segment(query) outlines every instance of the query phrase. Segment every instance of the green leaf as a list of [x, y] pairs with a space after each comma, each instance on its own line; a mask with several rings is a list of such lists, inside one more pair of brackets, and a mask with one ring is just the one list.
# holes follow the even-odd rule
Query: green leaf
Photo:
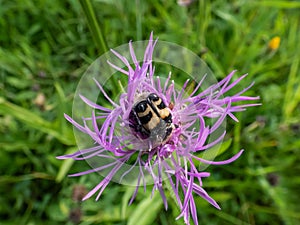
[[130, 199], [133, 194], [135, 190], [135, 187], [128, 186], [128, 188], [126, 190], [124, 195], [123, 195], [121, 207], [121, 215], [122, 219], [125, 219], [126, 217], [126, 212]]
[[220, 145], [216, 145], [213, 147], [209, 149], [202, 153], [200, 157], [202, 157], [207, 160], [212, 160], [216, 157], [224, 153], [230, 146], [232, 142], [232, 139], [229, 139], [225, 141]]
[[5, 114], [10, 115], [21, 121], [29, 126], [48, 134], [51, 135], [56, 138], [61, 142], [64, 144], [69, 145], [74, 145], [75, 143], [74, 137], [70, 135], [66, 136], [60, 132], [60, 128], [55, 125], [56, 124], [45, 120], [37, 115], [31, 111], [27, 109], [14, 104], [9, 102], [2, 98], [0, 98], [0, 114], [5, 115]]
[[161, 197], [157, 191], [153, 196], [152, 200], [150, 196], [146, 199], [142, 201], [136, 206], [136, 210], [130, 216], [128, 221], [128, 225], [152, 225], [163, 204]]
[[[74, 160], [72, 159], [65, 159], [67, 160], [63, 160], [63, 162], [59, 169], [59, 170], [56, 177], [56, 182], [60, 182], [65, 178], [74, 162]], [[66, 153], [67, 154], [69, 154], [74, 152], [78, 149], [74, 147], [70, 148], [69, 149]]]

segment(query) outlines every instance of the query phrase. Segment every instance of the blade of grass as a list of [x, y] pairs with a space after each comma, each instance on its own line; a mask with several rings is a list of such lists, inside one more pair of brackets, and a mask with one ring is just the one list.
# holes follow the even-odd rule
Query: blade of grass
[[[55, 179], [57, 183], [58, 181], [58, 183], [62, 181], [67, 175], [70, 169], [74, 162], [74, 160], [72, 159], [66, 159], [68, 160], [64, 160], [61, 165], [57, 174], [56, 178]], [[78, 149], [76, 148], [71, 148], [64, 154], [69, 154], [74, 152]]]
[[[144, 225], [148, 225], [153, 224], [154, 221], [159, 211], [163, 204], [160, 195], [156, 192], [152, 199], [150, 196], [139, 203], [136, 210], [135, 210], [129, 218], [128, 223], [128, 225], [137, 225], [135, 224]], [[152, 208], [151, 209], [151, 210], [148, 209]]]
[[233, 216], [220, 210], [221, 211], [217, 211], [216, 215], [221, 218], [225, 221], [231, 222], [230, 223], [230, 224], [241, 225], [250, 225], [250, 224], [244, 221], [240, 220], [240, 219]]
[[142, 10], [140, 10], [141, 4], [140, 0], [136, 0], [135, 2], [136, 2], [136, 28], [137, 40], [141, 40], [142, 38]]
[[[88, 25], [92, 34], [94, 40], [96, 45], [97, 45], [99, 49], [98, 53], [102, 55], [108, 51], [108, 48], [100, 25], [97, 19], [95, 14], [94, 9], [90, 0], [80, 0], [80, 3], [82, 7], [84, 13], [87, 19]], [[113, 87], [113, 90], [119, 90], [117, 89], [118, 87], [117, 80], [116, 80], [113, 75], [111, 78]]]
[[288, 1], [284, 0], [280, 1], [256, 1], [251, 3], [256, 5], [268, 7], [272, 7], [276, 8], [287, 9], [300, 8], [300, 2], [294, 1]]
[[108, 51], [108, 48], [100, 26], [96, 18], [96, 17], [92, 4], [90, 0], [80, 0], [80, 3], [82, 7], [84, 13], [87, 19], [88, 25], [92, 34], [92, 36], [95, 42], [99, 49], [99, 54], [102, 54]]
[[55, 123], [51, 123], [45, 120], [39, 116], [27, 109], [16, 105], [9, 102], [5, 100], [0, 98], [0, 114], [5, 114], [10, 115], [23, 122], [29, 126], [48, 134], [51, 135], [56, 138], [62, 143], [68, 145], [74, 145], [75, 143], [74, 137], [73, 139], [71, 135], [65, 135], [60, 132], [60, 130]]

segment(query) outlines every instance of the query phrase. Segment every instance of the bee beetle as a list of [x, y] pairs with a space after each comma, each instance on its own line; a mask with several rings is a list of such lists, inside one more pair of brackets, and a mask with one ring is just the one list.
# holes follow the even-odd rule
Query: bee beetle
[[132, 109], [129, 116], [129, 125], [134, 132], [135, 136], [143, 140], [148, 139], [150, 140], [150, 147], [155, 147], [166, 142], [170, 139], [172, 132], [175, 127], [172, 121], [172, 116], [170, 110], [166, 106], [162, 99], [154, 93], [151, 93], [147, 96], [142, 96], [140, 101], [137, 102]]

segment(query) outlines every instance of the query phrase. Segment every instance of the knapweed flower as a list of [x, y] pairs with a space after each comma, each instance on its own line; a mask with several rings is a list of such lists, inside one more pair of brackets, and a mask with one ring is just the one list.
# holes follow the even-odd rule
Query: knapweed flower
[[[108, 171], [102, 181], [82, 199], [86, 200], [98, 192], [97, 200], [109, 183], [118, 175], [120, 181], [130, 174], [133, 170], [137, 171], [135, 183], [136, 188], [131, 199], [130, 203], [134, 200], [141, 185], [145, 189], [147, 184], [153, 184], [153, 192], [158, 190], [167, 209], [168, 205], [165, 190], [171, 191], [181, 211], [178, 218], [183, 217], [187, 225], [192, 217], [194, 224], [198, 224], [197, 211], [194, 196], [200, 196], [215, 207], [220, 209], [219, 205], [208, 194], [202, 187], [202, 178], [210, 176], [208, 172], [199, 171], [199, 163], [206, 164], [219, 165], [231, 163], [242, 154], [242, 150], [228, 160], [216, 162], [201, 158], [199, 154], [222, 142], [225, 135], [225, 131], [212, 140], [209, 138], [217, 131], [228, 116], [237, 122], [237, 119], [233, 113], [245, 110], [247, 107], [259, 105], [254, 103], [235, 105], [241, 101], [257, 100], [259, 97], [242, 96], [253, 84], [233, 95], [224, 97], [231, 90], [247, 75], [244, 75], [231, 83], [235, 71], [231, 72], [226, 78], [204, 90], [200, 91], [205, 77], [198, 83], [192, 91], [188, 90], [190, 82], [188, 79], [183, 85], [181, 90], [177, 90], [170, 74], [163, 83], [161, 77], [156, 77], [152, 57], [157, 40], [153, 40], [152, 33], [141, 63], [138, 61], [131, 43], [129, 43], [129, 49], [133, 64], [132, 66], [127, 59], [112, 49], [113, 54], [124, 63], [125, 68], [119, 67], [108, 61], [110, 65], [128, 78], [127, 85], [116, 101], [113, 101], [105, 91], [103, 86], [95, 79], [96, 84], [103, 97], [110, 103], [112, 107], [105, 107], [94, 102], [81, 95], [83, 101], [92, 108], [90, 118], [83, 118], [82, 125], [65, 114], [66, 119], [82, 132], [88, 135], [94, 142], [94, 146], [68, 155], [58, 157], [59, 159], [90, 160], [94, 161], [106, 159], [107, 163], [86, 171], [71, 175], [79, 176], [95, 172]], [[126, 170], [120, 170], [126, 164]], [[208, 120], [214, 121], [208, 124]]]

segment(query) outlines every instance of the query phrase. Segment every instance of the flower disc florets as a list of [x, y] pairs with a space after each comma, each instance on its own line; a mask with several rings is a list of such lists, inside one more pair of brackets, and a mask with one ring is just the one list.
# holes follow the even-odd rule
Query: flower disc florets
[[168, 182], [169, 191], [173, 191], [177, 203], [181, 210], [179, 217], [183, 217], [187, 225], [191, 216], [195, 224], [198, 224], [197, 212], [193, 193], [200, 196], [219, 209], [218, 205], [206, 192], [202, 187], [202, 178], [211, 175], [206, 172], [199, 171], [196, 161], [206, 164], [213, 164], [217, 165], [230, 163], [238, 158], [243, 150], [228, 160], [219, 162], [211, 161], [201, 158], [198, 153], [206, 150], [222, 142], [226, 131], [219, 132], [227, 116], [238, 122], [233, 113], [245, 110], [246, 107], [259, 105], [251, 104], [234, 105], [240, 101], [257, 100], [258, 97], [242, 96], [253, 84], [241, 91], [233, 95], [224, 97], [235, 85], [243, 79], [245, 75], [230, 83], [235, 71], [231, 72], [226, 78], [202, 91], [202, 85], [206, 78], [205, 75], [191, 91], [189, 88], [191, 83], [188, 79], [179, 90], [175, 87], [175, 83], [171, 78], [170, 73], [164, 81], [159, 77], [154, 76], [155, 72], [152, 61], [153, 53], [157, 40], [154, 41], [151, 34], [142, 62], [138, 61], [131, 43], [128, 43], [133, 66], [128, 61], [125, 57], [112, 50], [116, 57], [120, 59], [126, 66], [126, 70], [108, 61], [108, 65], [127, 76], [127, 87], [120, 95], [116, 101], [112, 100], [98, 81], [94, 79], [95, 83], [106, 100], [110, 103], [112, 107], [105, 107], [90, 100], [84, 96], [80, 96], [83, 101], [92, 108], [90, 117], [83, 118], [83, 126], [76, 122], [70, 116], [65, 116], [77, 129], [91, 137], [94, 142], [93, 146], [68, 155], [57, 157], [61, 159], [72, 158], [76, 160], [90, 160], [93, 169], [71, 175], [78, 176], [94, 172], [106, 171], [104, 179], [84, 197], [84, 201], [99, 191], [98, 198], [112, 179], [120, 182], [132, 173], [136, 179], [131, 178], [130, 182], [137, 186], [130, 202], [134, 200], [140, 185], [153, 184], [153, 191], [158, 190], [167, 210], [167, 201], [165, 194], [164, 182]]

